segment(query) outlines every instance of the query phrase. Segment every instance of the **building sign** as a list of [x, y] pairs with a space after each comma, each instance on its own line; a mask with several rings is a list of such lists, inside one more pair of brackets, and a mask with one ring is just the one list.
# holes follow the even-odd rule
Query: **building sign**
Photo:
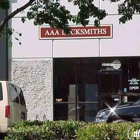
[[139, 84], [140, 80], [135, 78], [130, 79], [128, 80], [129, 84], [129, 90], [132, 90], [130, 91], [135, 90], [139, 90]]
[[90, 26], [74, 26], [70, 27], [71, 29], [70, 34], [65, 34], [63, 30], [49, 27], [40, 27], [39, 30], [39, 38], [42, 39], [63, 39], [67, 38], [65, 39], [76, 38], [112, 38], [112, 25], [100, 25], [100, 27]]
[[115, 69], [120, 69], [121, 65], [121, 62], [119, 60], [115, 60], [111, 63], [102, 63], [102, 66], [111, 67], [113, 67]]

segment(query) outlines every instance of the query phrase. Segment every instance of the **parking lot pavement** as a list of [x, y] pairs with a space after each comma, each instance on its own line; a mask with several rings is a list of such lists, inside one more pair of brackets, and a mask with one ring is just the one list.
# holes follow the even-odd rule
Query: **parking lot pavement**
[[4, 140], [5, 134], [0, 134], [0, 140]]

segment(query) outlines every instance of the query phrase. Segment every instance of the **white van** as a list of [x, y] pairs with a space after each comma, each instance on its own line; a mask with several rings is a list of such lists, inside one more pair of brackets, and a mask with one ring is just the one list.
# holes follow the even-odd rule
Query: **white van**
[[0, 133], [6, 133], [7, 129], [11, 127], [17, 122], [22, 120], [26, 120], [27, 118], [27, 113], [26, 104], [24, 98], [23, 93], [20, 87], [19, 87], [8, 81], [0, 81]]

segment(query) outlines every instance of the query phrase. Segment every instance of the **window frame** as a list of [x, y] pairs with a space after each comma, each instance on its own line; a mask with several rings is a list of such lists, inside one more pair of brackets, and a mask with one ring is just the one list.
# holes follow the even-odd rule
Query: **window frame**
[[4, 97], [3, 94], [3, 89], [1, 81], [0, 83], [0, 92], [1, 96], [0, 97], [0, 101], [2, 101]]

